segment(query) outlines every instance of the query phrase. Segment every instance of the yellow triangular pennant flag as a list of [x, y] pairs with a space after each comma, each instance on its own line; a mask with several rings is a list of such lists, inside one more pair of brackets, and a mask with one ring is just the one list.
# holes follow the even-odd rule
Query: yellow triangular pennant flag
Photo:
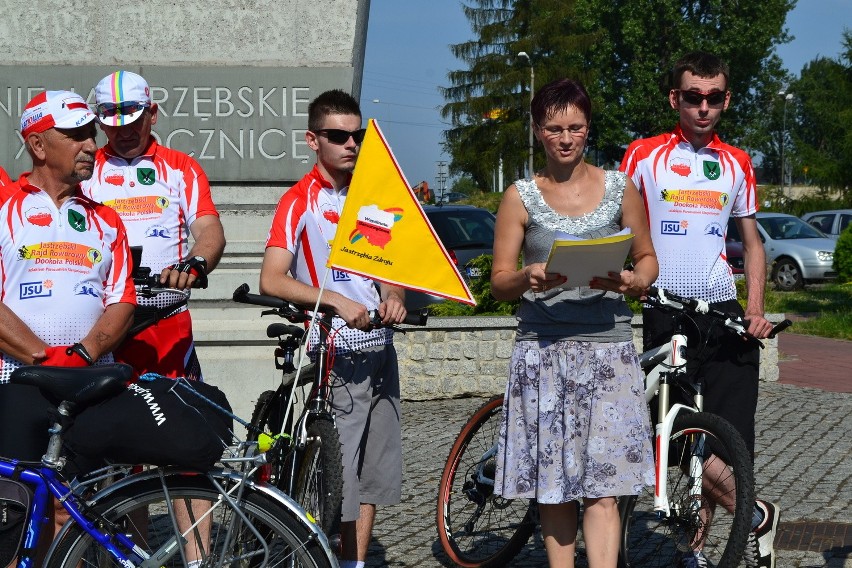
[[439, 296], [471, 305], [476, 303], [464, 280], [439, 239], [410, 187], [375, 121], [370, 118], [329, 256], [327, 266], [398, 286]]

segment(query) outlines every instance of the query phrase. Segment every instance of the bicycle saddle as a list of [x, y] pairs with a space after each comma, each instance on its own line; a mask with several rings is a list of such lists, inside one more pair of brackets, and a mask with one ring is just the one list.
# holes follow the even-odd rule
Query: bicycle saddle
[[38, 387], [46, 397], [54, 401], [65, 401], [73, 403], [80, 408], [90, 406], [123, 392], [135, 373], [130, 365], [122, 364], [113, 364], [100, 366], [76, 368], [33, 365], [20, 367], [12, 372], [10, 379], [12, 383]]

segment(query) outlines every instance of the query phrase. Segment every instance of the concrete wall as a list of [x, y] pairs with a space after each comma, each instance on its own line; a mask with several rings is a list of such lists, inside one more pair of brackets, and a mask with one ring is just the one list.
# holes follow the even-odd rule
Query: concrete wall
[[117, 2], [105, 0], [0, 0], [0, 52], [4, 54], [3, 64], [82, 66], [94, 65], [201, 66], [319, 67], [349, 65], [355, 67], [359, 91], [362, 72], [369, 0], [183, 0], [148, 0], [133, 2]]
[[[488, 396], [504, 392], [516, 321], [511, 317], [443, 318], [434, 317], [424, 329], [408, 328], [407, 334], [396, 334], [395, 343], [399, 357], [402, 395], [406, 400], [426, 400], [473, 395]], [[236, 413], [248, 419], [258, 395], [263, 391], [276, 388], [280, 381], [280, 372], [274, 370], [273, 359], [274, 341], [266, 338], [265, 327], [277, 320], [259, 317], [262, 308], [248, 307], [233, 309], [217, 308], [209, 305], [201, 310], [192, 310], [196, 321], [196, 339], [206, 380], [220, 387], [228, 396]], [[764, 341], [765, 349], [761, 350], [760, 378], [764, 381], [778, 381], [778, 358], [777, 339]], [[637, 349], [641, 349], [641, 315], [633, 319], [634, 335]], [[772, 314], [767, 318], [775, 324], [783, 319], [781, 314]], [[199, 321], [195, 315], [202, 311], [209, 313]]]

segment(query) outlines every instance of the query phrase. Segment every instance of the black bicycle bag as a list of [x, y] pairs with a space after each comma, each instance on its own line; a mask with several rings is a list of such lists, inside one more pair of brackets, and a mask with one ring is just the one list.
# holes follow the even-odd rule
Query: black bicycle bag
[[33, 496], [32, 491], [27, 485], [12, 479], [0, 479], [0, 566], [8, 566], [18, 555], [25, 534]]

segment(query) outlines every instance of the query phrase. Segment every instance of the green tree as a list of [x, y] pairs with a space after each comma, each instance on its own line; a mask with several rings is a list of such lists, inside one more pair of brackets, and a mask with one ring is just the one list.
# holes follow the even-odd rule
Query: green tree
[[[627, 144], [634, 139], [667, 131], [673, 127], [677, 117], [667, 104], [671, 66], [685, 52], [700, 49], [717, 53], [731, 65], [732, 104], [719, 128], [726, 141], [754, 149], [772, 144], [771, 134], [779, 129], [767, 129], [766, 108], [773, 108], [778, 91], [787, 79], [773, 48], [789, 39], [783, 27], [787, 13], [795, 4], [795, 0], [766, 0], [758, 3], [741, 0], [474, 0], [464, 9], [477, 39], [450, 47], [454, 54], [468, 65], [468, 69], [449, 73], [450, 86], [443, 90], [448, 102], [443, 113], [455, 125], [445, 136], [448, 153], [453, 156], [451, 168], [455, 173], [468, 172], [482, 187], [491, 187], [491, 174], [501, 158], [513, 176], [524, 171], [529, 72], [528, 63], [515, 57], [520, 50], [528, 53], [535, 68], [535, 83], [539, 85], [567, 75], [582, 80], [592, 96], [594, 113], [589, 142], [589, 160], [607, 166], [619, 162]], [[497, 118], [482, 120], [492, 108], [504, 111]], [[537, 163], [543, 163], [543, 156], [536, 156]]]
[[844, 34], [845, 54], [837, 60], [821, 57], [815, 59], [805, 65], [798, 80], [790, 87], [795, 96], [795, 120], [789, 130], [793, 141], [791, 156], [796, 177], [805, 177], [823, 189], [840, 189], [849, 198], [852, 181], [852, 31], [847, 30]]
[[[568, 54], [588, 48], [596, 39], [595, 33], [579, 35], [575, 32], [574, 0], [476, 0], [463, 8], [477, 39], [449, 46], [453, 54], [467, 65], [467, 69], [449, 73], [450, 86], [442, 90], [448, 102], [442, 109], [443, 118], [451, 120], [453, 127], [445, 133], [445, 147], [452, 158], [450, 169], [452, 173], [463, 173], [472, 177], [478, 187], [494, 188], [494, 173], [501, 163], [508, 182], [523, 175], [528, 158], [528, 143], [530, 63], [534, 66], [536, 84], [541, 85], [562, 75], [581, 76], [582, 69], [567, 66]], [[518, 52], [529, 53], [530, 61], [517, 57]]]
[[759, 120], [784, 77], [779, 58], [774, 53], [774, 46], [789, 40], [783, 27], [787, 13], [795, 5], [795, 0], [767, 0], [761, 3], [720, 0], [578, 0], [578, 14], [584, 25], [583, 30], [604, 28], [606, 39], [594, 44], [588, 55], [579, 54], [590, 70], [597, 70], [597, 80], [589, 89], [602, 104], [594, 119], [598, 122], [597, 139], [592, 140], [608, 161], [619, 162], [625, 145], [635, 138], [650, 136], [670, 130], [676, 121], [676, 114], [668, 105], [667, 96], [671, 86], [671, 70], [675, 61], [685, 53], [696, 50], [710, 51], [720, 56], [730, 67], [731, 104], [719, 127], [721, 135], [730, 143], [750, 145], [748, 138], [762, 132], [764, 127]]

